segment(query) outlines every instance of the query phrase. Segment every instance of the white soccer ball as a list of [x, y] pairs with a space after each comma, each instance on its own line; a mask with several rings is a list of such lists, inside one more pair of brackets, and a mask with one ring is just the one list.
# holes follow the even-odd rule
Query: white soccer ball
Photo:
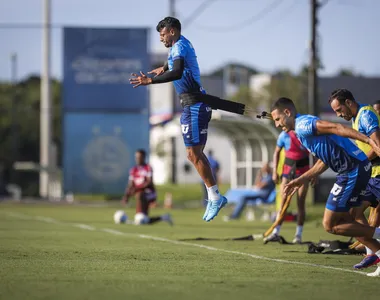
[[136, 213], [134, 217], [134, 221], [135, 225], [139, 225], [146, 224], [149, 222], [149, 217], [146, 215], [142, 213]]
[[123, 210], [119, 210], [114, 213], [114, 222], [117, 224], [125, 223], [126, 222], [128, 218], [126, 214]]

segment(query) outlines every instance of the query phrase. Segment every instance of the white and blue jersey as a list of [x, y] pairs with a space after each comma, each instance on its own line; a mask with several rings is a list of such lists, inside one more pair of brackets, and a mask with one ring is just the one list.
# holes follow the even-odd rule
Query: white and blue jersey
[[198, 93], [203, 91], [201, 84], [200, 75], [200, 71], [198, 63], [196, 54], [191, 42], [181, 35], [179, 39], [170, 49], [168, 56], [168, 69], [172, 71], [174, 62], [177, 59], [184, 59], [184, 70], [181, 79], [173, 81], [177, 94], [190, 93], [198, 92]]
[[347, 212], [353, 207], [360, 206], [362, 200], [365, 193], [367, 184], [371, 176], [371, 164], [364, 153], [350, 139], [339, 136], [333, 134], [329, 135], [317, 135], [316, 123], [320, 118], [309, 115], [297, 115], [295, 129], [296, 134], [301, 143], [315, 156], [335, 172], [338, 173], [335, 184], [331, 190], [326, 204], [326, 208], [332, 211], [339, 212]]
[[[171, 47], [168, 57], [168, 66], [169, 70], [173, 69], [174, 60], [180, 59], [184, 59], [184, 70], [181, 78], [177, 80], [173, 81], [177, 94], [190, 93], [205, 93], [201, 85], [200, 72], [196, 54], [191, 42], [181, 35], [178, 41]], [[180, 120], [184, 142], [186, 147], [205, 145], [207, 140], [208, 124], [211, 119], [212, 111], [211, 107], [201, 102], [188, 106], [184, 107]]]

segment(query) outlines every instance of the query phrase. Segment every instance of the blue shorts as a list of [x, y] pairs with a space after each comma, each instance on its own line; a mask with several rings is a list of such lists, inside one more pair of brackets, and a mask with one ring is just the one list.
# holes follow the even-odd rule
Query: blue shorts
[[378, 177], [371, 177], [367, 185], [365, 193], [363, 197], [363, 201], [367, 201], [370, 202], [370, 206], [373, 207], [377, 207], [379, 203], [380, 199], [380, 176]]
[[337, 212], [348, 212], [352, 207], [356, 207], [360, 206], [364, 196], [366, 189], [368, 183], [371, 177], [371, 170], [372, 168], [370, 163], [368, 160], [361, 162], [351, 171], [347, 173], [343, 174], [338, 174], [336, 178], [336, 182], [331, 190], [326, 204], [326, 208], [332, 211]]
[[211, 119], [212, 111], [211, 107], [206, 104], [202, 103], [197, 103], [190, 106], [185, 106], [182, 113], [180, 120], [183, 138], [186, 147], [202, 145], [205, 145], [207, 140], [208, 123], [209, 123]]

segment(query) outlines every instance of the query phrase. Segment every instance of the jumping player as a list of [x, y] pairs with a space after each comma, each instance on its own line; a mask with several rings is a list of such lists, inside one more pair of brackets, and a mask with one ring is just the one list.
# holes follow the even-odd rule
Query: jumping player
[[284, 194], [290, 196], [294, 194], [300, 186], [308, 182], [329, 168], [338, 174], [327, 201], [323, 219], [323, 225], [326, 231], [332, 234], [354, 237], [380, 257], [380, 244], [376, 239], [380, 238], [380, 228], [376, 228], [356, 222], [349, 210], [360, 206], [362, 199], [361, 195], [365, 192], [367, 184], [371, 176], [372, 165], [366, 156], [350, 139], [357, 140], [370, 145], [376, 153], [380, 155], [380, 149], [375, 141], [356, 131], [340, 124], [324, 121], [315, 116], [298, 114], [293, 101], [287, 98], [280, 98], [273, 105], [271, 114], [276, 126], [285, 131], [294, 130], [302, 145], [319, 159], [309, 171], [285, 185]]
[[[227, 204], [227, 199], [220, 194], [216, 181], [214, 177], [209, 163], [203, 151], [206, 143], [207, 137], [208, 124], [211, 119], [212, 111], [210, 106], [198, 100], [205, 93], [200, 81], [200, 72], [195, 51], [190, 41], [185, 38], [181, 33], [181, 24], [178, 19], [171, 17], [167, 17], [158, 23], [156, 29], [160, 35], [160, 41], [169, 49], [168, 61], [163, 66], [147, 73], [154, 74], [153, 78], [148, 77], [140, 70], [140, 75], [136, 74], [132, 74], [133, 78], [130, 79], [130, 83], [136, 87], [143, 85], [166, 83], [167, 82], [173, 82], [176, 91], [180, 98], [183, 109], [181, 117], [181, 124], [183, 137], [187, 152], [187, 156], [197, 170], [207, 188], [208, 196], [208, 203], [203, 218], [207, 223], [217, 216], [221, 208]], [[193, 101], [185, 101], [185, 97], [187, 99], [191, 98]]]
[[130, 169], [129, 176], [129, 181], [125, 193], [121, 202], [124, 204], [128, 203], [130, 197], [134, 196], [136, 200], [136, 214], [142, 213], [146, 216], [147, 224], [152, 224], [161, 221], [165, 221], [172, 225], [173, 223], [170, 214], [166, 214], [161, 216], [149, 217], [149, 208], [151, 204], [156, 202], [156, 192], [154, 184], [152, 178], [152, 169], [150, 165], [146, 163], [146, 152], [142, 149], [140, 149], [135, 152], [135, 157], [136, 165]]
[[[361, 104], [356, 101], [352, 93], [345, 89], [337, 89], [332, 92], [330, 97], [329, 102], [336, 115], [348, 121], [352, 121], [352, 128], [369, 137], [379, 145], [380, 143], [380, 130], [379, 126], [380, 122], [380, 117], [370, 105]], [[360, 215], [355, 216], [358, 221], [367, 224], [367, 219], [361, 219], [364, 215], [364, 211], [370, 206], [374, 208], [378, 211], [380, 210], [380, 157], [366, 144], [359, 141], [356, 141], [358, 147], [365, 153], [372, 164], [372, 171], [371, 178], [368, 183], [366, 192], [359, 210], [355, 211]], [[360, 269], [374, 265], [380, 262], [380, 260], [367, 246], [366, 248], [367, 255], [359, 264], [355, 264], [354, 268]], [[373, 222], [370, 226], [378, 227], [380, 224], [380, 214], [375, 213]]]
[[[309, 152], [301, 144], [293, 131], [282, 131], [277, 140], [277, 144], [273, 156], [273, 169], [277, 170], [281, 150], [285, 149], [285, 161], [283, 167], [280, 191], [282, 199], [281, 208], [283, 207], [286, 198], [283, 193], [285, 185], [292, 179], [291, 175], [298, 177], [309, 170]], [[305, 219], [305, 201], [309, 183], [305, 182], [298, 190], [297, 195], [297, 224], [295, 236], [292, 243], [301, 243], [302, 239], [303, 227]], [[281, 227], [280, 223], [274, 230], [272, 234], [265, 239], [265, 241], [278, 241]], [[273, 171], [273, 181], [278, 184], [279, 177], [276, 171]]]

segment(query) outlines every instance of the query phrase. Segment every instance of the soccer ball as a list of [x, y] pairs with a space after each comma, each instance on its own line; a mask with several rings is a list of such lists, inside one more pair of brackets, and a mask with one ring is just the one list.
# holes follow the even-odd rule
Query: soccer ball
[[128, 218], [126, 214], [123, 210], [119, 210], [114, 213], [114, 222], [117, 224], [125, 223], [126, 222]]
[[149, 222], [149, 217], [146, 215], [142, 213], [136, 213], [134, 217], [134, 221], [135, 225], [139, 225], [146, 224]]

